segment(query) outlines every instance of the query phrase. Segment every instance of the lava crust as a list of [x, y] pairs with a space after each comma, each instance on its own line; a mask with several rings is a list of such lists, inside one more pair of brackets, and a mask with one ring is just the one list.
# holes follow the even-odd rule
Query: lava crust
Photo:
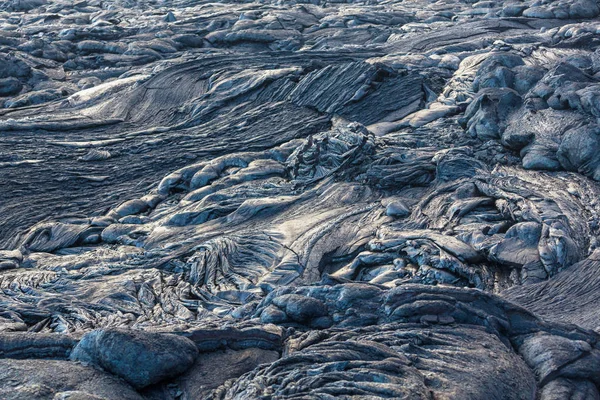
[[313, 399], [600, 400], [600, 183], [600, 2], [596, 0], [404, 0], [169, 0], [3, 0], [0, 9], [0, 399], [102, 400]]

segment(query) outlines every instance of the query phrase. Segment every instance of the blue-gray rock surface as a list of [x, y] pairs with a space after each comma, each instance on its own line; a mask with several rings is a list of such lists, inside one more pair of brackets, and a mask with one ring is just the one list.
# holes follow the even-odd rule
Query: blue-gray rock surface
[[380, 399], [600, 399], [600, 248], [600, 3], [595, 0], [444, 1], [296, 0], [198, 1], [0, 0], [0, 399]]

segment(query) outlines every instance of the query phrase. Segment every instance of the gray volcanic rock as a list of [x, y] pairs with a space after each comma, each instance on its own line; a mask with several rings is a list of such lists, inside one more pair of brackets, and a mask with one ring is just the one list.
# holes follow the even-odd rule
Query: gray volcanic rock
[[484, 399], [600, 399], [599, 249], [600, 225], [600, 39], [600, 4], [597, 0], [524, 1], [295, 1], [134, 1], [0, 0], [0, 399], [328, 399], [335, 398]]
[[[253, 370], [258, 366], [262, 364], [268, 364], [278, 360], [280, 356], [277, 351], [267, 350], [252, 347], [247, 349], [239, 350], [226, 349], [221, 352], [212, 352], [200, 354], [194, 365], [185, 373], [181, 375], [175, 380], [175, 384], [180, 387], [182, 392], [187, 394], [191, 398], [198, 399], [207, 398], [211, 395], [212, 391], [218, 388], [226, 382]], [[168, 388], [161, 387], [148, 394], [150, 399], [161, 399], [168, 396]], [[214, 372], [218, 369], [218, 373]]]
[[67, 361], [31, 359], [24, 360], [2, 359], [0, 363], [0, 379], [3, 383], [0, 389], [0, 397], [7, 400], [17, 400], [28, 399], [35, 400], [58, 399], [73, 399], [140, 400], [144, 398], [131, 387], [113, 376], [90, 367], [83, 366]]
[[[535, 379], [521, 358], [509, 352], [505, 345], [482, 330], [474, 328], [455, 329], [451, 327], [431, 327], [383, 325], [373, 329], [358, 329], [347, 332], [325, 331], [315, 338], [305, 335], [293, 341], [298, 347], [290, 351], [288, 356], [271, 364], [264, 365], [244, 375], [227, 390], [219, 391], [212, 398], [226, 399], [272, 397], [292, 398], [303, 396], [311, 398], [327, 397], [332, 398], [356, 397], [429, 399], [431, 395], [450, 398], [530, 399], [535, 391]], [[269, 386], [260, 383], [266, 378]]]
[[142, 388], [185, 372], [195, 361], [198, 351], [195, 345], [189, 339], [171, 334], [150, 333], [122, 330], [97, 330], [86, 334], [72, 351], [70, 356], [71, 360], [98, 366], [122, 378], [137, 388]]
[[563, 139], [557, 152], [557, 157], [561, 164], [565, 169], [578, 172], [592, 177], [596, 179], [600, 178], [600, 157], [599, 153], [600, 149], [600, 126], [593, 124], [581, 127], [573, 128], [565, 133]]
[[0, 96], [4, 97], [13, 95], [17, 94], [22, 90], [23, 86], [18, 79], [13, 77], [8, 77], [10, 78], [0, 79]]
[[56, 335], [40, 333], [22, 332], [14, 332], [8, 331], [0, 334], [0, 357], [4, 358], [19, 359], [62, 359], [66, 360], [77, 343], [75, 339], [66, 335]]
[[519, 288], [515, 287], [507, 290], [502, 294], [510, 300], [522, 305], [548, 319], [576, 324], [585, 328], [597, 330], [599, 325], [597, 319], [597, 301], [596, 292], [599, 280], [598, 268], [600, 255], [596, 251], [589, 257], [556, 276], [554, 279]]
[[[600, 351], [597, 340], [586, 341], [590, 332], [567, 325], [544, 323], [527, 311], [494, 296], [475, 290], [413, 285], [405, 285], [389, 290], [370, 285], [349, 283], [315, 287], [281, 288], [270, 294], [257, 306], [256, 315], [265, 311], [268, 307], [292, 296], [311, 297], [326, 302], [334, 326], [325, 330], [310, 330], [292, 336], [288, 341], [282, 358], [274, 363], [261, 366], [215, 391], [212, 398], [228, 399], [242, 398], [311, 396], [372, 396], [376, 398], [430, 398], [431, 395], [452, 398], [528, 399], [536, 392], [536, 384], [543, 388], [556, 379], [555, 387], [570, 383], [569, 376], [587, 377], [580, 384], [595, 397], [598, 391], [584, 381], [595, 382], [596, 361]], [[288, 314], [287, 324], [295, 322], [292, 315]]]

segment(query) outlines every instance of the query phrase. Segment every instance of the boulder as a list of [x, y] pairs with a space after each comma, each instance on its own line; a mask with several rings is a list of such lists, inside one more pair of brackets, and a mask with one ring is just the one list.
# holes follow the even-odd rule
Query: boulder
[[576, 171], [596, 180], [600, 180], [600, 127], [595, 124], [590, 124], [586, 126], [573, 128], [565, 133], [562, 141], [558, 149], [557, 157], [561, 165], [568, 171]]
[[289, 318], [297, 322], [304, 322], [314, 318], [322, 317], [327, 315], [327, 308], [324, 303], [317, 299], [310, 297], [292, 294], [288, 294], [275, 298], [273, 301], [274, 304], [282, 309], [284, 309]]
[[186, 338], [172, 334], [152, 333], [120, 329], [102, 329], [93, 331], [85, 335], [71, 353], [71, 360], [78, 361], [98, 366], [122, 378], [136, 388], [141, 389], [165, 379], [179, 375], [192, 366], [198, 354], [198, 349], [192, 341]]

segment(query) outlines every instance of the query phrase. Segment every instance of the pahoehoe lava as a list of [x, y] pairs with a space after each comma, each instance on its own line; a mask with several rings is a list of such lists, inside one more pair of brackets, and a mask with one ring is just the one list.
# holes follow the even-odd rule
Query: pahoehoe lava
[[481, 399], [600, 400], [600, 2], [593, 0], [276, 0], [0, 0], [0, 399], [102, 400], [283, 399]]

